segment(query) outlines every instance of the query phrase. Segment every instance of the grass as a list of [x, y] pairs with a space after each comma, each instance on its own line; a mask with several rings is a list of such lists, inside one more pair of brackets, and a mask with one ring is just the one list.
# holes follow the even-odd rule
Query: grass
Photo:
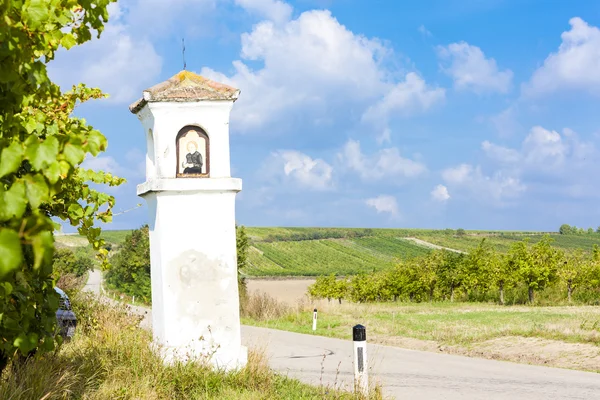
[[[356, 399], [354, 394], [327, 388], [310, 386], [276, 373], [269, 369], [262, 353], [250, 352], [248, 365], [239, 371], [227, 373], [214, 370], [201, 362], [166, 365], [150, 347], [151, 334], [137, 327], [137, 321], [121, 310], [97, 302], [91, 297], [75, 297], [73, 302], [80, 319], [77, 334], [71, 342], [65, 344], [54, 353], [36, 356], [21, 364], [14, 364], [4, 371], [0, 383], [0, 398], [15, 400], [44, 399], [210, 399]], [[371, 398], [381, 398], [381, 394], [377, 391]]]
[[[515, 306], [500, 306], [489, 304], [459, 303], [412, 303], [338, 304], [321, 301], [317, 304], [307, 304], [302, 307], [288, 308], [288, 312], [273, 318], [243, 318], [243, 324], [254, 325], [308, 334], [312, 334], [312, 308], [316, 305], [319, 310], [318, 335], [351, 340], [352, 327], [358, 323], [365, 325], [371, 342], [423, 350], [438, 351], [443, 348], [452, 353], [535, 363], [600, 372], [600, 308], [585, 306], [539, 307]], [[554, 346], [556, 353], [549, 354], [549, 346]], [[575, 352], [580, 352], [579, 358], [575, 359]]]

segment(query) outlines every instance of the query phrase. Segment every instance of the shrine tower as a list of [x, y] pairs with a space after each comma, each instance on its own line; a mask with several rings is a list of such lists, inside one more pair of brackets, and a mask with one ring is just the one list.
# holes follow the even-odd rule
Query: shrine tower
[[142, 98], [129, 107], [142, 123], [146, 141], [146, 181], [137, 187], [137, 194], [146, 200], [149, 211], [152, 299], [152, 317], [154, 342], [165, 356], [166, 361], [207, 358], [216, 367], [230, 370], [245, 366], [247, 359], [247, 350], [241, 343], [236, 251], [235, 210], [235, 197], [242, 187], [241, 179], [230, 177], [229, 119], [231, 110], [239, 95], [239, 90], [183, 70], [171, 78], [144, 91]]

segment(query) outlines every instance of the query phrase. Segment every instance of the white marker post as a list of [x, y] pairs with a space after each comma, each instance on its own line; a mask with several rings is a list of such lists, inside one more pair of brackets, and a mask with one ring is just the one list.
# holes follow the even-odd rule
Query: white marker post
[[132, 304], [135, 304], [135, 296], [132, 296]]
[[355, 385], [355, 390], [360, 390], [364, 396], [368, 396], [369, 391], [368, 382], [368, 370], [367, 353], [366, 330], [364, 326], [359, 324], [353, 327], [354, 357]]
[[313, 314], [313, 323], [312, 330], [315, 331], [316, 331], [317, 327], [317, 310], [315, 307]]

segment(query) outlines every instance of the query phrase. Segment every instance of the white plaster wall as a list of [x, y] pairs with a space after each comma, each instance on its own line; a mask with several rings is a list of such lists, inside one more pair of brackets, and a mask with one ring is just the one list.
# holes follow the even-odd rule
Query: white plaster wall
[[235, 197], [237, 190], [194, 191], [150, 191], [143, 196], [148, 202], [150, 213], [150, 230], [153, 318], [153, 331], [155, 343], [168, 348], [182, 349], [188, 353], [213, 353], [218, 366], [240, 365], [240, 354], [244, 353], [241, 345], [237, 273], [235, 220]]
[[147, 169], [147, 180], [158, 178], [176, 178], [176, 137], [181, 128], [190, 125], [201, 127], [209, 136], [210, 148], [210, 178], [230, 177], [229, 119], [230, 112], [233, 105], [233, 101], [203, 101], [199, 102], [162, 102], [148, 103], [138, 114], [145, 130], [152, 128], [154, 140], [154, 160], [155, 170]]
[[144, 131], [146, 142], [147, 147], [146, 160], [146, 177], [156, 177], [155, 156], [154, 137], [153, 133], [154, 125], [154, 118], [148, 107], [144, 107], [137, 115], [142, 124]]

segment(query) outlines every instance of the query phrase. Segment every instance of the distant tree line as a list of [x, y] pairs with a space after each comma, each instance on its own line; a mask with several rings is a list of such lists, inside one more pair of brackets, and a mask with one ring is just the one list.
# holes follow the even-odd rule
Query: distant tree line
[[313, 240], [343, 238], [356, 238], [368, 236], [373, 236], [373, 230], [368, 228], [364, 229], [307, 229], [303, 231], [283, 234], [270, 234], [263, 239], [264, 242], [295, 241]]
[[600, 300], [600, 250], [596, 245], [591, 255], [580, 250], [567, 253], [551, 245], [552, 239], [546, 235], [542, 240], [532, 245], [526, 240], [514, 243], [507, 254], [498, 253], [484, 238], [476, 249], [468, 254], [463, 254], [440, 250], [435, 251], [426, 256], [402, 262], [391, 270], [339, 279], [333, 275], [320, 277], [308, 290], [312, 297], [360, 302], [405, 301], [493, 301], [504, 304], [534, 303], [536, 293], [544, 292], [546, 302], [559, 302], [564, 300], [598, 304]]
[[600, 226], [596, 228], [596, 230], [590, 227], [591, 228], [586, 229], [578, 227], [574, 225], [562, 224], [559, 229], [559, 233], [562, 235], [573, 235], [596, 234], [600, 234]]

